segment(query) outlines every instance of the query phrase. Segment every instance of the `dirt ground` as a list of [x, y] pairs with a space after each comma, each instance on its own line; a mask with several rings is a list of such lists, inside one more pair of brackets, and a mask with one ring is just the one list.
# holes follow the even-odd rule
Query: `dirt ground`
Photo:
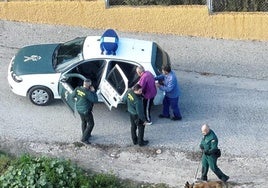
[[[182, 188], [187, 181], [194, 182], [195, 178], [200, 174], [201, 166], [200, 161], [201, 153], [182, 151], [176, 151], [165, 148], [156, 148], [146, 147], [130, 146], [123, 148], [116, 145], [101, 145], [99, 144], [85, 145], [80, 142], [75, 142], [70, 144], [62, 143], [46, 143], [16, 142], [16, 140], [1, 140], [1, 148], [9, 152], [14, 155], [19, 155], [25, 153], [30, 153], [39, 156], [44, 155], [54, 157], [69, 159], [84, 169], [97, 172], [114, 174], [119, 177], [125, 179], [130, 179], [142, 184], [148, 183], [155, 184], [163, 183], [171, 187]], [[241, 183], [230, 181], [225, 184], [226, 187], [235, 187], [239, 188], [246, 187], [259, 187], [255, 183], [248, 181]], [[223, 157], [219, 159], [219, 164], [223, 165], [230, 162], [243, 166], [244, 159], [235, 159], [232, 161], [229, 159]], [[209, 172], [210, 181], [217, 181], [217, 177]], [[234, 170], [236, 169], [228, 169], [227, 171]]]

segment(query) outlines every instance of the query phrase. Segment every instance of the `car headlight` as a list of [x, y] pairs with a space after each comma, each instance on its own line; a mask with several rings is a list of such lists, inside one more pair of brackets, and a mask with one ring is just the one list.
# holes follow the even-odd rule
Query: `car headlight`
[[23, 79], [15, 74], [16, 73], [11, 72], [11, 75], [14, 81], [18, 83], [22, 82], [23, 80]]

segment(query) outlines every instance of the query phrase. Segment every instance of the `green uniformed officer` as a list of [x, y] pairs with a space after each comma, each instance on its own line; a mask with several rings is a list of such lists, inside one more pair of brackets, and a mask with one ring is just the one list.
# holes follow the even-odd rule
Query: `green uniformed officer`
[[[131, 128], [131, 132], [132, 140], [134, 145], [139, 144], [139, 146], [144, 146], [148, 144], [150, 142], [146, 140], [144, 140], [144, 130], [146, 122], [143, 108], [142, 97], [142, 87], [138, 84], [136, 84], [133, 88], [128, 91], [124, 97], [123, 101], [127, 104], [128, 111], [130, 115]], [[138, 128], [138, 137], [136, 132], [137, 131]]]
[[81, 120], [82, 133], [82, 137], [81, 141], [86, 144], [91, 144], [88, 140], [91, 135], [94, 125], [94, 120], [92, 112], [94, 103], [98, 101], [98, 98], [94, 88], [90, 79], [88, 79], [83, 82], [83, 86], [76, 87], [75, 89], [71, 95], [71, 97], [76, 98], [76, 108], [78, 113], [79, 113]]
[[225, 175], [218, 167], [217, 164], [217, 160], [220, 155], [220, 151], [218, 148], [218, 139], [216, 135], [213, 130], [211, 130], [209, 126], [207, 124], [203, 124], [205, 125], [202, 125], [201, 129], [203, 136], [203, 138], [201, 142], [200, 147], [203, 152], [202, 157], [202, 173], [201, 180], [206, 181], [207, 181], [207, 175], [209, 168], [216, 174], [218, 178], [225, 182], [229, 179], [229, 176]]

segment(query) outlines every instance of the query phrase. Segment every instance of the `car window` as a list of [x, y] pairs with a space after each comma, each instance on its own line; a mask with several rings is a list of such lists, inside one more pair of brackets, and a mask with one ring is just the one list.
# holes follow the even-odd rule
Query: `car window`
[[[94, 88], [98, 88], [101, 80], [104, 69], [106, 62], [105, 60], [93, 60], [89, 61], [85, 61], [81, 63], [75, 67], [68, 71], [68, 74], [72, 73], [76, 73], [82, 75], [86, 78], [91, 80], [94, 87]], [[82, 84], [81, 81], [82, 80], [77, 80], [77, 82], [74, 80], [72, 85], [80, 86]]]
[[107, 75], [106, 79], [110, 84], [118, 93], [120, 95], [122, 95], [124, 92], [126, 88], [124, 82], [124, 80], [123, 80], [121, 75], [119, 71], [114, 67]]
[[156, 74], [157, 75], [161, 74], [162, 65], [169, 64], [170, 64], [170, 60], [168, 54], [163, 50], [161, 48], [158, 44], [154, 43], [153, 42], [152, 56], [151, 63], [152, 61], [152, 66]]
[[79, 65], [76, 69], [78, 73], [83, 75], [85, 77], [89, 79], [91, 79], [92, 83], [95, 88], [98, 88], [100, 83], [100, 82], [103, 72], [106, 62], [107, 61], [101, 60], [95, 60], [91, 61], [85, 62]]
[[80, 37], [82, 38], [77, 38], [73, 40], [69, 41], [65, 43], [60, 44], [56, 50], [55, 51], [53, 57], [53, 62], [55, 67], [57, 71], [59, 71], [75, 63], [83, 60], [83, 56], [82, 52], [83, 46], [85, 39], [85, 37]]
[[117, 64], [122, 70], [126, 76], [128, 80], [128, 88], [131, 88], [132, 87], [138, 82], [139, 78], [136, 72], [137, 65], [133, 64], [129, 62], [119, 61], [118, 60], [116, 61], [114, 60], [109, 62], [108, 72]]

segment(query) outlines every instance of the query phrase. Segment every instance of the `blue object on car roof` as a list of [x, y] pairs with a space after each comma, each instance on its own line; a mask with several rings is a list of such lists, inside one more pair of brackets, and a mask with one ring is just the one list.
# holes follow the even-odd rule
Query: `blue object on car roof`
[[107, 55], [116, 55], [116, 51], [118, 47], [119, 38], [116, 32], [112, 29], [109, 29], [105, 31], [101, 37], [100, 42], [101, 54], [105, 53], [104, 52], [105, 50], [106, 54]]

